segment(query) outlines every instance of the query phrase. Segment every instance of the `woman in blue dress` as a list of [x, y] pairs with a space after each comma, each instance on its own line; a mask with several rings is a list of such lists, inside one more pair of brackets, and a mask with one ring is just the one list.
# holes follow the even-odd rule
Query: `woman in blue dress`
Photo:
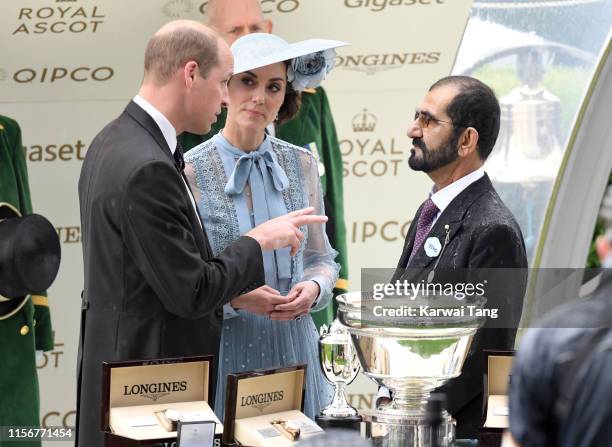
[[[227, 118], [225, 128], [211, 139], [194, 148], [185, 155], [186, 167], [185, 172], [195, 196], [207, 234], [216, 255], [235, 239], [261, 223], [291, 211], [311, 206], [320, 214], [324, 213], [317, 161], [309, 151], [273, 137], [267, 131], [274, 120], [282, 122], [292, 118], [299, 109], [299, 90], [316, 86], [329, 70], [333, 59], [333, 48], [343, 43], [334, 41], [312, 40], [291, 45], [274, 35], [256, 33], [239, 38], [232, 46], [235, 65], [234, 74], [228, 84]], [[292, 257], [287, 249], [263, 253], [266, 285], [256, 290], [237, 297], [225, 306], [219, 360], [215, 412], [222, 419], [227, 374], [257, 369], [301, 363], [307, 363], [305, 414], [313, 419], [330, 400], [331, 388], [322, 375], [318, 358], [318, 334], [309, 313], [320, 310], [329, 303], [339, 268], [334, 261], [336, 253], [330, 246], [322, 225], [310, 225], [304, 229], [304, 239], [297, 254]]]

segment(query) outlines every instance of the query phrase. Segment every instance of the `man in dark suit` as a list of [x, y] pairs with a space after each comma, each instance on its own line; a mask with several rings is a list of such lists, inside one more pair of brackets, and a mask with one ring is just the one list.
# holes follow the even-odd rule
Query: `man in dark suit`
[[[176, 134], [185, 131], [207, 133], [227, 96], [227, 83], [232, 73], [232, 56], [229, 48], [215, 32], [196, 22], [176, 21], [163, 26], [149, 41], [145, 55], [145, 75], [139, 93], [118, 118], [105, 127], [92, 143], [84, 162], [79, 182], [79, 191], [83, 237], [85, 285], [83, 294], [78, 386], [77, 445], [84, 447], [102, 447], [103, 437], [100, 430], [101, 368], [104, 361], [217, 354], [223, 303], [265, 284], [261, 251], [290, 246], [296, 251], [303, 236], [298, 226], [326, 221], [325, 216], [311, 216], [312, 209], [303, 210], [272, 220], [250, 231], [214, 258], [184, 175], [182, 152], [176, 141]], [[271, 310], [287, 298], [276, 297], [267, 304]]]
[[[482, 328], [475, 339], [461, 376], [448, 382], [440, 391], [447, 393], [448, 409], [457, 421], [457, 437], [474, 439], [482, 418], [482, 401], [484, 362], [483, 349], [512, 349], [522, 307], [522, 301], [526, 286], [526, 255], [521, 231], [513, 216], [498, 196], [482, 166], [493, 148], [499, 131], [500, 109], [498, 101], [490, 88], [476, 79], [462, 76], [449, 76], [432, 85], [416, 113], [408, 132], [413, 141], [409, 163], [413, 170], [425, 172], [434, 182], [432, 193], [417, 211], [408, 232], [401, 257], [392, 281], [400, 279], [415, 282], [427, 278], [436, 282], [443, 282], [443, 277], [475, 283], [481, 281], [491, 274], [490, 268], [505, 268], [503, 282], [496, 276], [493, 282], [490, 277], [486, 291], [487, 307], [498, 309], [505, 329]], [[384, 388], [379, 395], [384, 395]]]

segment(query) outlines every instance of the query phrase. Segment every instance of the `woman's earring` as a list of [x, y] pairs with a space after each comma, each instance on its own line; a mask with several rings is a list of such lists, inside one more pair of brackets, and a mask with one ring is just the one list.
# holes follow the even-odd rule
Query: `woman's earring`
[[279, 115], [277, 112], [275, 119], [275, 121], [278, 121], [279, 119]]

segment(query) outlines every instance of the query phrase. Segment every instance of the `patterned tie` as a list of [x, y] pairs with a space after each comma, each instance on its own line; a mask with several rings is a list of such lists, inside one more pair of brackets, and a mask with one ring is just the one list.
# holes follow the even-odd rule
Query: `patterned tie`
[[423, 244], [425, 238], [429, 232], [433, 222], [439, 210], [432, 200], [429, 198], [424, 202], [417, 224], [417, 229], [411, 254], [408, 263], [408, 265], [418, 250]]
[[173, 156], [176, 167], [180, 174], [184, 171], [185, 165], [182, 148], [179, 142], [177, 141], [176, 149], [174, 152]]

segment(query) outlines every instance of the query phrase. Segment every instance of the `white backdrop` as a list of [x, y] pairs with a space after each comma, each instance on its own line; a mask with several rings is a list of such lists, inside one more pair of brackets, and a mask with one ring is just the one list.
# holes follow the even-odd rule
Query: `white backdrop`
[[[57, 228], [62, 244], [62, 262], [58, 278], [49, 293], [56, 341], [55, 351], [46, 354], [39, 364], [41, 392], [41, 416], [43, 426], [74, 425], [76, 357], [81, 293], [83, 279], [77, 185], [81, 162], [94, 135], [121, 112], [140, 84], [145, 43], [154, 31], [172, 18], [204, 19], [205, 2], [198, 0], [2, 0], [0, 9], [0, 113], [15, 118], [22, 128], [35, 210], [49, 218]], [[431, 185], [426, 175], [411, 172], [406, 163], [411, 142], [405, 134], [416, 107], [431, 82], [450, 73], [468, 15], [472, 0], [262, 0], [264, 12], [274, 23], [276, 33], [290, 41], [317, 36], [348, 41], [353, 45], [338, 50], [337, 67], [325, 83], [337, 127], [344, 164], [345, 214], [349, 247], [350, 289], [358, 290], [361, 267], [393, 267], [398, 260], [408, 223]], [[371, 405], [374, 386], [361, 376], [351, 388], [349, 398], [359, 408]]]

